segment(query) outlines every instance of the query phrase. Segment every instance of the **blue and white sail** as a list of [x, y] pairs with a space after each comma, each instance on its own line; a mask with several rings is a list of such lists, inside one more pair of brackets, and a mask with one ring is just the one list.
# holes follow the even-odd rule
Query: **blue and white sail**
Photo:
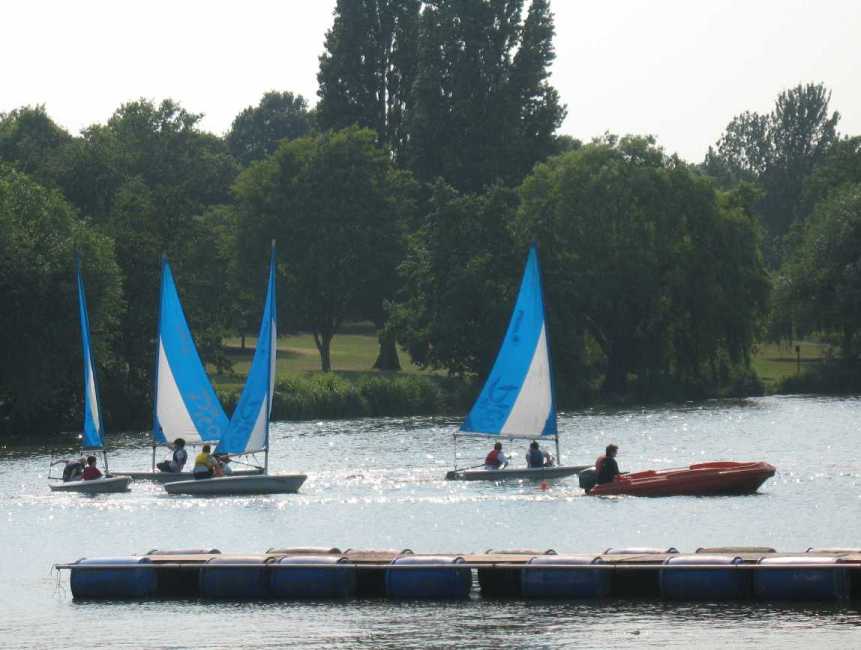
[[90, 336], [90, 332], [85, 291], [80, 265], [80, 259], [76, 258], [76, 269], [79, 310], [83, 352], [83, 374], [84, 412], [82, 438], [82, 448], [88, 450], [103, 449], [103, 437], [104, 429], [102, 420]]
[[188, 443], [219, 441], [227, 429], [228, 420], [204, 369], [187, 323], [167, 259], [163, 258], [157, 357], [156, 368], [156, 389], [152, 435], [156, 443], [167, 444], [181, 437]]
[[269, 425], [276, 373], [277, 325], [275, 273], [275, 250], [273, 245], [270, 263], [267, 293], [254, 356], [246, 382], [226, 433], [221, 439], [217, 452], [235, 454], [250, 453], [268, 449], [269, 437]]
[[490, 374], [478, 398], [460, 429], [462, 435], [497, 436], [507, 438], [552, 438], [557, 436], [557, 418], [552, 373], [547, 336], [542, 284], [536, 247], [533, 243], [530, 249], [517, 299], [507, 331]]

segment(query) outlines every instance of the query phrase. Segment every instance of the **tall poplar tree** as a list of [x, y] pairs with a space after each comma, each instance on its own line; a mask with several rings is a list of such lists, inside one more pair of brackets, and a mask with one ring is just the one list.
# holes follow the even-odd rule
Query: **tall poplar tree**
[[323, 129], [339, 130], [354, 125], [372, 129], [378, 134], [377, 143], [391, 150], [396, 159], [400, 159], [407, 137], [404, 128], [404, 115], [409, 107], [411, 86], [415, 77], [417, 32], [420, 0], [337, 0], [333, 26], [326, 34], [324, 54], [320, 58], [317, 116], [319, 126]]
[[419, 54], [412, 109], [409, 115], [409, 163], [419, 178], [426, 181], [440, 176], [459, 190], [476, 192], [497, 181], [510, 185], [517, 184], [535, 163], [555, 152], [554, 133], [565, 117], [565, 108], [548, 80], [555, 54], [552, 41], [554, 34], [553, 17], [547, 0], [533, 0], [524, 15], [524, 0], [432, 0], [425, 3], [419, 33]]

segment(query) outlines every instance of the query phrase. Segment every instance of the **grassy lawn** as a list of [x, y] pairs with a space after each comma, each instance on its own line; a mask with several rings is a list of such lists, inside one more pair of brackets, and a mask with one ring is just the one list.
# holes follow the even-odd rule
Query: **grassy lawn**
[[[333, 371], [347, 377], [379, 372], [372, 369], [379, 350], [378, 338], [372, 324], [350, 324], [333, 338], [331, 346], [331, 360]], [[278, 337], [277, 373], [280, 378], [320, 371], [320, 358], [312, 334], [299, 333]], [[211, 366], [208, 370], [216, 388], [241, 388], [250, 367], [256, 343], [256, 337], [246, 337], [246, 348], [242, 351], [239, 337], [226, 339], [224, 343], [226, 353], [233, 365], [233, 372], [217, 374]], [[423, 372], [411, 363], [409, 355], [400, 349], [400, 361], [403, 373], [416, 373]]]
[[794, 342], [790, 344], [761, 343], [757, 345], [754, 351], [752, 362], [753, 367], [768, 389], [773, 388], [784, 378], [797, 375], [798, 369], [798, 361], [796, 351], [796, 345], [800, 346], [800, 368], [802, 373], [808, 368], [821, 362], [825, 357], [829, 348], [828, 344], [809, 342]]

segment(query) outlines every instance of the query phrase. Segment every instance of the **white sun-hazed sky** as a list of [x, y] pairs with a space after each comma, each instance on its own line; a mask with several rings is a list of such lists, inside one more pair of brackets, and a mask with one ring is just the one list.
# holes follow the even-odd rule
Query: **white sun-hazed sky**
[[[855, 0], [607, 0], [556, 0], [551, 3], [556, 17], [556, 53], [552, 80], [569, 112], [559, 132], [588, 140], [605, 132], [653, 134], [667, 151], [698, 163], [733, 116], [746, 110], [769, 112], [778, 93], [799, 83], [822, 82], [832, 91], [831, 109], [841, 112], [840, 132], [861, 134], [861, 2]], [[322, 53], [325, 31], [331, 26], [334, 0], [249, 0], [230, 2], [187, 0], [151, 0], [131, 3], [120, 0], [8, 0], [0, 4], [0, 113], [24, 105], [44, 104], [54, 120], [74, 134], [89, 124], [105, 122], [121, 103], [142, 97], [157, 101], [170, 96], [191, 112], [204, 113], [203, 128], [222, 135], [240, 110], [257, 102], [266, 90], [292, 91], [316, 103], [318, 57]]]

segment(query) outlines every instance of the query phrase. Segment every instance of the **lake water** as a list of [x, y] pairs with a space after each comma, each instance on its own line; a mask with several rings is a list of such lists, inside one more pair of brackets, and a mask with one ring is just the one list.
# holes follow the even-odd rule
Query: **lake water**
[[[861, 546], [861, 399], [797, 397], [766, 398], [659, 408], [576, 412], [560, 416], [563, 463], [591, 463], [609, 441], [620, 445], [619, 462], [623, 471], [676, 466], [707, 460], [767, 460], [779, 469], [756, 496], [658, 499], [583, 497], [575, 478], [554, 482], [544, 491], [534, 484], [493, 485], [442, 480], [452, 463], [452, 431], [460, 421], [450, 418], [377, 419], [273, 424], [271, 466], [274, 472], [304, 471], [309, 477], [300, 494], [267, 497], [199, 499], [167, 496], [159, 485], [137, 481], [129, 494], [88, 497], [50, 494], [46, 480], [49, 452], [42, 446], [14, 446], [0, 452], [0, 648], [226, 648], [247, 647], [366, 648], [681, 647], [861, 647], [861, 606], [791, 606], [752, 604], [669, 604], [658, 602], [541, 602], [473, 600], [455, 603], [398, 603], [382, 600], [339, 603], [217, 603], [197, 601], [111, 603], [73, 602], [68, 587], [68, 573], [52, 574], [51, 565], [84, 557], [141, 553], [153, 548], [217, 547], [224, 552], [260, 552], [272, 546], [336, 546], [340, 548], [410, 548], [417, 552], [480, 552], [490, 548], [553, 548], [561, 552], [599, 552], [610, 546], [674, 546], [686, 552], [701, 546], [764, 545], [783, 551], [802, 551], [810, 547]], [[149, 469], [151, 455], [146, 432], [110, 436], [112, 469]], [[459, 444], [463, 465], [480, 463], [490, 445], [485, 439]], [[505, 445], [522, 465], [525, 442]], [[54, 444], [71, 454], [76, 442], [71, 436]]]

